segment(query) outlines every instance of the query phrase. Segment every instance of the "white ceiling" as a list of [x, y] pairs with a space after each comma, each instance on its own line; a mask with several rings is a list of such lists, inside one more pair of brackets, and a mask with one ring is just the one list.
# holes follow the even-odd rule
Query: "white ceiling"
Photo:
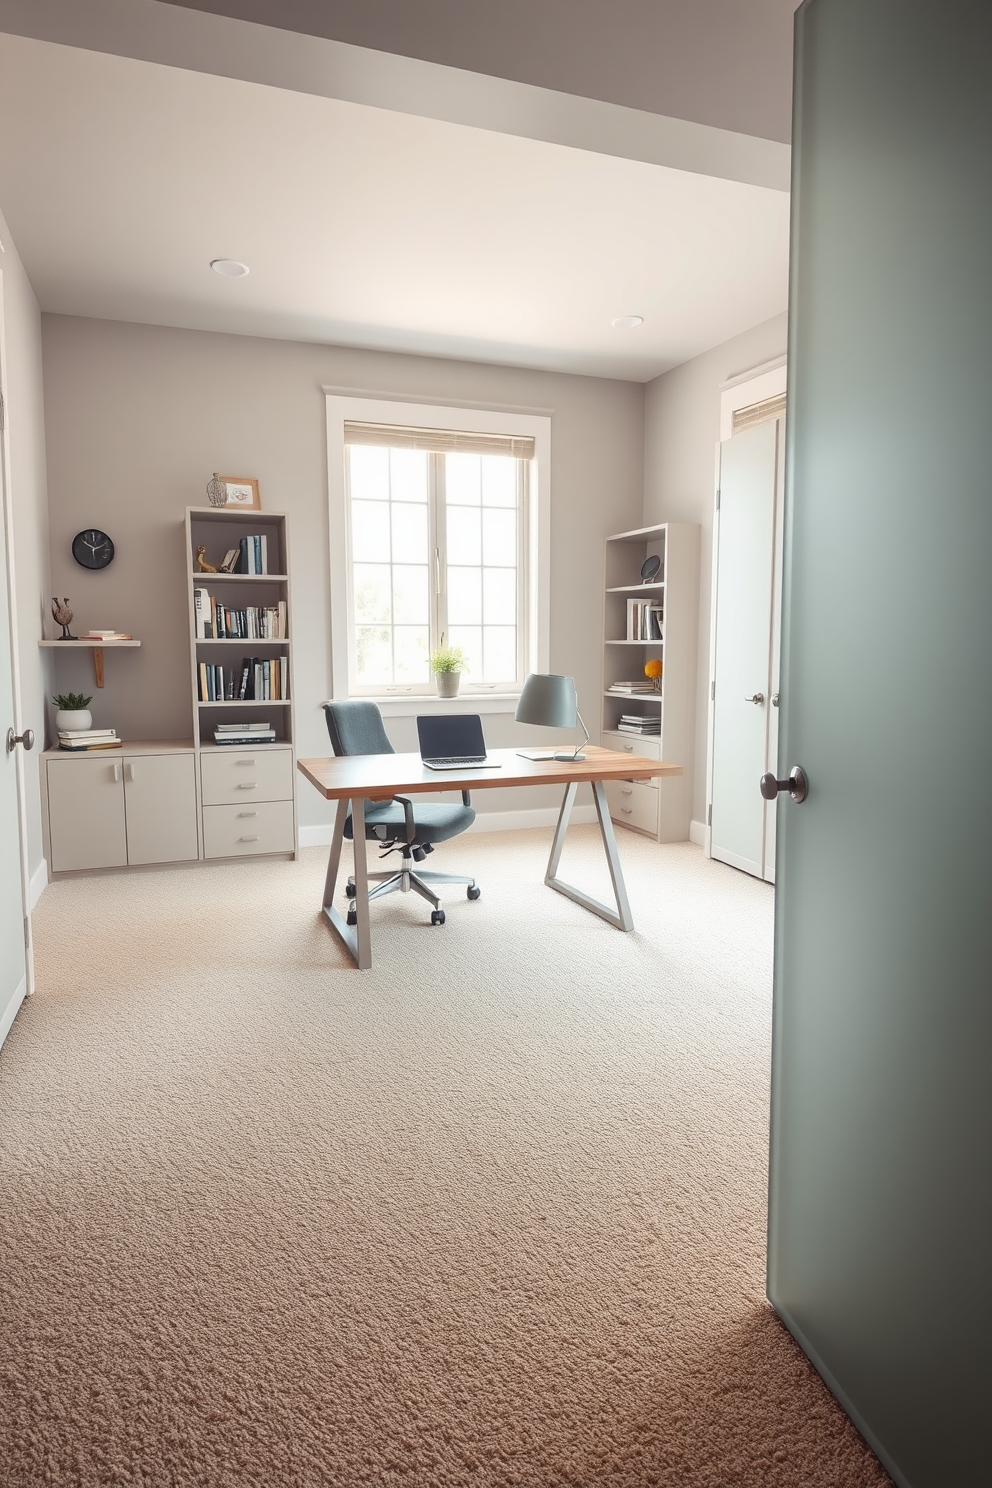
[[[0, 36], [0, 203], [44, 311], [450, 356], [645, 381], [786, 308], [789, 196], [776, 190], [437, 120], [13, 36]], [[217, 257], [240, 257], [252, 267], [246, 279], [222, 280], [207, 267]], [[637, 331], [614, 331], [610, 319], [628, 313], [647, 317]]]

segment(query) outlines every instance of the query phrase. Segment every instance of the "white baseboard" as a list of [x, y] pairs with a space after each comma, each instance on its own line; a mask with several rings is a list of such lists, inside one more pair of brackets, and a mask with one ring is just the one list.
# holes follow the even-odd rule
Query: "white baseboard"
[[[558, 823], [559, 807], [479, 813], [469, 832], [488, 832], [553, 827]], [[299, 827], [299, 847], [325, 846], [330, 844], [332, 835], [332, 823]], [[573, 808], [571, 823], [584, 824], [594, 823], [597, 819], [594, 804], [587, 803]]]
[[0, 1044], [1, 1046], [13, 1022], [19, 1008], [25, 997], [27, 989], [27, 974], [22, 978], [14, 994], [0, 1018]]
[[695, 820], [691, 820], [689, 828], [689, 840], [693, 843], [705, 847], [706, 841], [706, 827], [705, 823]]
[[28, 894], [29, 904], [29, 912], [33, 911], [49, 882], [48, 865], [46, 859], [42, 858], [41, 862], [31, 875]]

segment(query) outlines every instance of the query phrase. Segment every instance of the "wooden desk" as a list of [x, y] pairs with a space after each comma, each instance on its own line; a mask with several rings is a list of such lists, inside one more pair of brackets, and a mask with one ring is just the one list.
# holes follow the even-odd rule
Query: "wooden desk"
[[[362, 970], [372, 965], [365, 831], [364, 800], [387, 800], [397, 795], [555, 784], [563, 784], [565, 789], [544, 883], [627, 932], [633, 925], [603, 783], [611, 779], [643, 780], [682, 773], [682, 766], [586, 745], [584, 761], [578, 763], [525, 759], [511, 749], [490, 750], [488, 759], [498, 761], [498, 768], [437, 772], [425, 767], [418, 753], [299, 759], [297, 768], [326, 799], [338, 802], [322, 905], [323, 912]], [[615, 910], [557, 878], [557, 870], [578, 784], [591, 784], [616, 902]], [[344, 826], [350, 810], [353, 820], [356, 927], [349, 927], [333, 904], [343, 842]]]

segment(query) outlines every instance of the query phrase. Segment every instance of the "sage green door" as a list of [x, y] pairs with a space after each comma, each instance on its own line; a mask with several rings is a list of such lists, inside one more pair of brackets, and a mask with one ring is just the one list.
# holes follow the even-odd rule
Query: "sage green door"
[[992, 595], [992, 4], [981, 0], [808, 0], [798, 12], [780, 775], [799, 764], [809, 776], [809, 797], [800, 805], [779, 795], [769, 1272], [769, 1298], [902, 1485], [943, 1488], [992, 1482], [988, 1426], [992, 1367]]

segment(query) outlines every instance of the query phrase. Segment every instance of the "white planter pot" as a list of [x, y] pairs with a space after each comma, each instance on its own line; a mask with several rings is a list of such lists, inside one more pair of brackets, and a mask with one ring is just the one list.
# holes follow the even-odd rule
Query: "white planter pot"
[[445, 698], [452, 698], [458, 695], [460, 679], [460, 672], [438, 672], [434, 674], [436, 688], [438, 696]]
[[60, 709], [56, 711], [55, 720], [56, 728], [59, 732], [89, 730], [92, 726], [92, 715], [89, 709], [77, 710], [64, 710]]

